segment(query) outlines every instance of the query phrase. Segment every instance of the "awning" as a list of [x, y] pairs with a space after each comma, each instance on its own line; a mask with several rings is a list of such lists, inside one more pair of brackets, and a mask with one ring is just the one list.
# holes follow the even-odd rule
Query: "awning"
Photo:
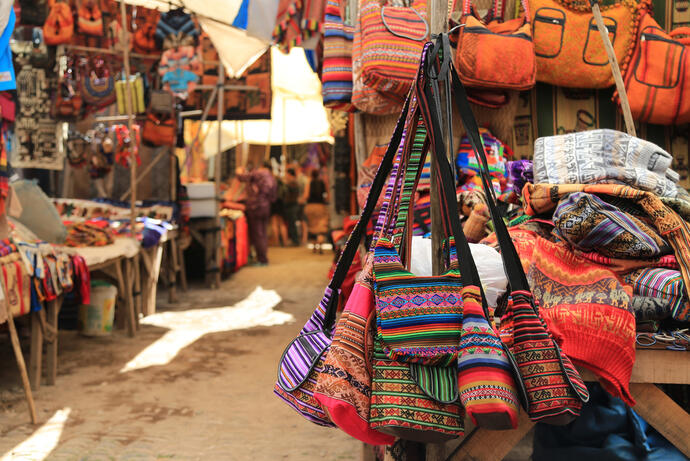
[[[327, 142], [332, 144], [334, 140], [330, 133], [330, 127], [322, 101], [321, 84], [318, 77], [309, 66], [302, 48], [293, 48], [289, 54], [284, 54], [274, 47], [271, 51], [272, 73], [272, 120], [226, 121], [222, 122], [221, 152], [244, 142], [251, 144], [266, 145], [299, 144], [317, 142]], [[202, 134], [205, 156], [210, 157], [217, 153], [218, 121], [207, 121], [202, 128]]]

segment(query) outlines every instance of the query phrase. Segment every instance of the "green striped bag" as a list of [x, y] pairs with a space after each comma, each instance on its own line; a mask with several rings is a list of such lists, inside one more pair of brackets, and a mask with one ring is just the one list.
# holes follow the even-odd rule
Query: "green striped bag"
[[433, 367], [399, 362], [389, 359], [382, 347], [380, 338], [374, 344], [372, 388], [369, 423], [372, 428], [405, 439], [428, 443], [439, 443], [464, 435], [464, 409], [458, 402], [457, 367]]

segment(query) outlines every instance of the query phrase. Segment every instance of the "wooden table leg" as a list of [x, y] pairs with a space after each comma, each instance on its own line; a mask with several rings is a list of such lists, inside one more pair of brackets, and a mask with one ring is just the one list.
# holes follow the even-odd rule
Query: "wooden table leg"
[[690, 457], [690, 415], [687, 413], [660, 389], [655, 384], [641, 383], [630, 383], [630, 391], [637, 404], [633, 408], [642, 418], [650, 424], [686, 456]]
[[46, 385], [54, 385], [56, 381], [58, 361], [58, 340], [59, 336], [58, 327], [58, 316], [62, 300], [61, 296], [56, 299], [47, 303], [47, 318], [48, 324], [54, 328], [56, 333], [53, 341], [48, 343], [46, 347]]
[[180, 277], [180, 283], [182, 291], [186, 292], [188, 289], [186, 273], [186, 269], [184, 255], [184, 250], [178, 245], [176, 245], [178, 256], [178, 260], [180, 269], [179, 273]]
[[127, 259], [122, 258], [115, 263], [115, 267], [118, 283], [118, 288], [125, 305], [125, 320], [128, 336], [134, 337], [136, 328], [131, 286], [130, 282], [131, 278], [131, 271], [129, 270], [129, 264]]
[[139, 330], [139, 321], [140, 317], [143, 313], [142, 281], [140, 254], [138, 254], [133, 257], [131, 262], [133, 270], [133, 300], [135, 308], [135, 317], [136, 329]]
[[178, 253], [175, 238], [168, 240], [168, 263], [169, 285], [168, 289], [169, 299], [169, 303], [175, 303], [177, 300], [176, 292], [177, 272], [179, 269]]
[[512, 448], [524, 438], [534, 425], [527, 415], [525, 411], [521, 411], [518, 420], [518, 426], [517, 430], [495, 431], [479, 428], [469, 435], [451, 456], [449, 460], [454, 461], [500, 461], [510, 452]]
[[29, 409], [30, 417], [33, 424], [37, 424], [38, 422], [36, 411], [26, 366], [22, 352], [18, 336], [12, 315], [8, 308], [6, 300], [0, 301], [7, 314], [7, 319], [10, 335], [12, 345], [15, 355], [25, 393], [26, 398]]
[[38, 312], [31, 312], [31, 337], [29, 374], [32, 388], [36, 390], [40, 388], [42, 365], [43, 335]]

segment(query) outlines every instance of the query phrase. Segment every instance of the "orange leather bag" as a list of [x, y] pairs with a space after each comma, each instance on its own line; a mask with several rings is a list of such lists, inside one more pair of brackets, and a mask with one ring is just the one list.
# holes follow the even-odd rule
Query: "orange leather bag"
[[175, 117], [171, 115], [167, 118], [163, 118], [156, 114], [149, 113], [144, 123], [142, 139], [148, 144], [155, 146], [172, 146], [175, 141], [176, 130]]
[[625, 86], [633, 117], [637, 120], [655, 124], [666, 125], [690, 123], [690, 27], [680, 27], [667, 34], [646, 10], [641, 20], [635, 50], [624, 74]]
[[[537, 81], [548, 83], [556, 86], [580, 88], [605, 88], [613, 85], [614, 81], [607, 55], [588, 1], [568, 0], [528, 0], [532, 24], [537, 66]], [[602, 15], [618, 61], [624, 67], [632, 52], [640, 15], [639, 5], [633, 0], [620, 0], [612, 4], [601, 6]]]
[[[527, 90], [536, 84], [536, 59], [527, 2], [523, 0], [524, 16], [503, 22], [500, 17], [485, 24], [474, 15], [471, 0], [465, 0], [461, 22], [464, 26], [459, 30], [456, 58], [456, 68], [462, 82], [473, 88]], [[499, 11], [495, 4], [493, 12]]]
[[102, 13], [99, 6], [95, 0], [84, 0], [78, 10], [78, 28], [81, 33], [94, 36], [101, 36], [104, 34]]
[[74, 22], [71, 9], [67, 3], [57, 2], [52, 7], [46, 21], [43, 26], [43, 32], [44, 40], [47, 45], [56, 45], [70, 43], [74, 33]]

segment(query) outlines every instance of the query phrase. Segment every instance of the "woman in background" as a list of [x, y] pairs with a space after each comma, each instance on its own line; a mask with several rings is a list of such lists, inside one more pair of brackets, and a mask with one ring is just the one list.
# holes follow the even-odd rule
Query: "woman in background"
[[310, 179], [305, 189], [303, 198], [306, 203], [304, 213], [306, 217], [308, 234], [310, 239], [315, 239], [314, 252], [318, 251], [322, 253], [321, 245], [325, 242], [326, 236], [329, 230], [328, 201], [328, 192], [325, 182], [320, 178], [318, 169], [312, 170]]

